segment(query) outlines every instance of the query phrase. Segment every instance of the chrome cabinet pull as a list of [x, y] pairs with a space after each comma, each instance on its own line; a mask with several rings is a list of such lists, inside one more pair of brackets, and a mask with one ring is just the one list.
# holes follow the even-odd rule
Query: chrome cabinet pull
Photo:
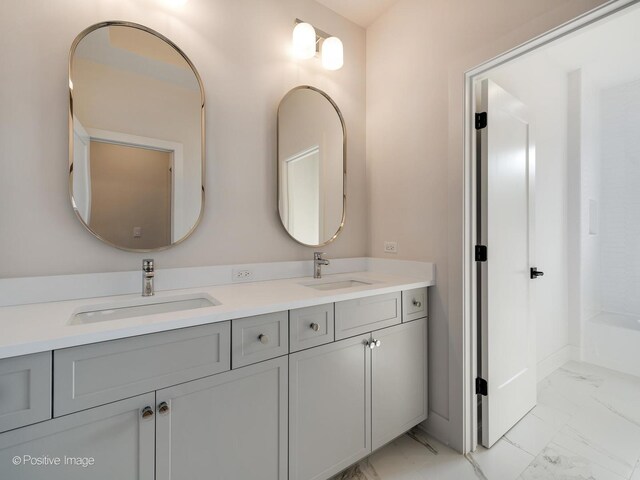
[[141, 414], [142, 418], [145, 419], [152, 417], [154, 415], [154, 411], [153, 410], [150, 406], [147, 406], [143, 408]]
[[317, 332], [319, 329], [319, 325], [316, 323], [312, 323], [311, 322], [310, 327], [314, 332]]
[[421, 308], [422, 304], [420, 301], [414, 299], [413, 301], [413, 305], [417, 307], [417, 308]]
[[373, 339], [370, 341], [365, 341], [365, 346], [372, 350], [376, 348], [381, 346], [381, 342], [382, 341]]
[[258, 339], [262, 344], [266, 344], [269, 342], [269, 338], [268, 336], [264, 334], [260, 334], [258, 337]]
[[158, 412], [161, 414], [166, 414], [169, 412], [170, 408], [167, 402], [161, 402], [158, 406]]

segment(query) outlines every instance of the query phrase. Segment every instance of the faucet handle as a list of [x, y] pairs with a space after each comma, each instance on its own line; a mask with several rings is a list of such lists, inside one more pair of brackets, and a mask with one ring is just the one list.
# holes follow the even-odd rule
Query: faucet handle
[[152, 259], [143, 259], [143, 263], [142, 268], [144, 272], [153, 272], [154, 270], [154, 260]]
[[325, 256], [325, 252], [314, 252], [314, 259], [319, 260], [317, 259], [321, 259], [324, 254]]

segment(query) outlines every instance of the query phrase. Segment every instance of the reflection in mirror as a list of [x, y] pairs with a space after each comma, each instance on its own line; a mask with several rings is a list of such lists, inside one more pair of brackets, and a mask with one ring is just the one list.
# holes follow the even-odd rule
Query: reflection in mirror
[[202, 215], [204, 195], [204, 142], [203, 138], [204, 98], [200, 79], [192, 64], [176, 46], [158, 33], [139, 25], [120, 22], [108, 22], [90, 27], [80, 34], [72, 46], [69, 66], [70, 110], [70, 191], [74, 210], [83, 223], [95, 236], [112, 245], [126, 250], [143, 251], [163, 249], [184, 240], [194, 230]]
[[280, 218], [287, 232], [299, 243], [309, 246], [322, 246], [334, 240], [344, 227], [345, 206], [344, 183], [346, 173], [345, 162], [346, 140], [343, 120], [337, 105], [323, 92], [310, 86], [301, 86], [290, 91], [281, 101], [278, 111], [278, 198]]

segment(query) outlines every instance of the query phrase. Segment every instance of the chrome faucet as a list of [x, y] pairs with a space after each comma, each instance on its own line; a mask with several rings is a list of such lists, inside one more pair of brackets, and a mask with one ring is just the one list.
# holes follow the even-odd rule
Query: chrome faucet
[[314, 252], [314, 278], [318, 279], [321, 278], [321, 268], [324, 264], [325, 266], [330, 264], [329, 260], [328, 260], [321, 257], [325, 254], [322, 252]]
[[142, 296], [150, 296], [154, 295], [154, 275], [155, 277], [154, 268], [154, 259], [144, 259], [142, 267], [143, 275]]

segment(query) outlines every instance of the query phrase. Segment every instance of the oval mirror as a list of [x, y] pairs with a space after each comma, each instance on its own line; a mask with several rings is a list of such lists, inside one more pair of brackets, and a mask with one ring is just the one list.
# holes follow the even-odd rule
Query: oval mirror
[[345, 187], [346, 173], [346, 134], [343, 118], [335, 102], [325, 93], [309, 85], [293, 88], [282, 100], [278, 109], [278, 201], [280, 218], [284, 227], [291, 237], [303, 245], [316, 247], [328, 244], [338, 236], [344, 226], [346, 203]]
[[69, 115], [70, 169], [69, 186], [72, 205], [78, 217], [89, 231], [108, 244], [128, 251], [149, 251], [165, 249], [188, 238], [201, 219], [204, 202], [204, 94], [199, 75], [191, 62], [177, 46], [160, 34], [143, 26], [124, 22], [106, 22], [86, 28], [75, 40], [70, 51], [69, 74], [70, 107]]

